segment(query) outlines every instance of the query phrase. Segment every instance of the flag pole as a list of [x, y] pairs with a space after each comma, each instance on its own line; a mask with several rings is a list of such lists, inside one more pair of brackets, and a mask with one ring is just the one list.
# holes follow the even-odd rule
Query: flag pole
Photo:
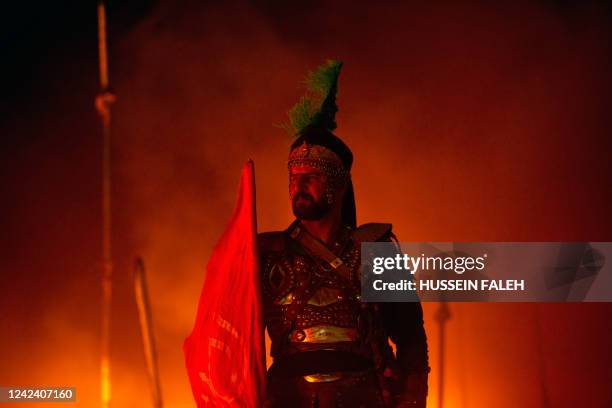
[[111, 116], [111, 105], [116, 98], [109, 90], [108, 64], [106, 34], [106, 13], [104, 1], [99, 0], [97, 6], [98, 28], [99, 74], [100, 90], [95, 99], [95, 106], [102, 123], [102, 143], [103, 147], [102, 158], [102, 288], [101, 327], [100, 394], [102, 408], [109, 408], [111, 399], [110, 366], [109, 350], [110, 346], [110, 325], [112, 290], [112, 274], [113, 268], [111, 246], [111, 162], [110, 150], [111, 134], [110, 130]]
[[145, 273], [144, 261], [140, 257], [136, 259], [135, 266], [134, 282], [135, 296], [138, 309], [139, 319], [143, 343], [145, 358], [149, 380], [152, 390], [154, 408], [163, 408], [162, 398], [157, 357], [157, 353], [152, 322], [152, 316]]

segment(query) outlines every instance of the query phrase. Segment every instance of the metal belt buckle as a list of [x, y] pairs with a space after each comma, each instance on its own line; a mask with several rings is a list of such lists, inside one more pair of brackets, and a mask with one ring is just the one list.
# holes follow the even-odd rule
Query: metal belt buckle
[[336, 381], [344, 377], [342, 372], [337, 372], [335, 373], [326, 373], [314, 374], [303, 376], [304, 380], [310, 383], [320, 383], [331, 382]]

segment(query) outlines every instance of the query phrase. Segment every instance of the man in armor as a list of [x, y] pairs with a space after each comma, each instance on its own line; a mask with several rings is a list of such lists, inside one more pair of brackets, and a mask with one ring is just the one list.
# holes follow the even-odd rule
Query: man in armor
[[[428, 357], [421, 305], [417, 303], [361, 303], [360, 298], [360, 276], [361, 242], [396, 241], [390, 224], [374, 223], [356, 226], [355, 204], [350, 172], [354, 157], [347, 145], [332, 132], [335, 128], [337, 79], [342, 65], [339, 61], [330, 61], [309, 76], [307, 83], [311, 92], [290, 113], [291, 123], [297, 139], [291, 145], [288, 163], [289, 173], [289, 196], [296, 219], [285, 231], [260, 233], [258, 239], [264, 319], [270, 337], [273, 362], [267, 374], [266, 407], [425, 407], [427, 391]], [[388, 341], [395, 343], [395, 353]]]

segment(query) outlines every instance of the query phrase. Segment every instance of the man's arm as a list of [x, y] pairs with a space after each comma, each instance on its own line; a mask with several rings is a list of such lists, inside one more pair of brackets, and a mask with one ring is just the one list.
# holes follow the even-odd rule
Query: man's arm
[[[416, 407], [421, 408], [425, 407], [428, 388], [428, 377], [429, 369], [427, 339], [424, 327], [423, 312], [420, 302], [389, 302], [380, 305], [384, 327], [390, 339], [396, 346], [396, 355], [397, 367], [399, 371], [397, 380], [398, 386], [395, 392], [396, 407]], [[392, 242], [397, 240], [391, 231], [386, 240]]]
[[396, 353], [397, 367], [399, 371], [398, 386], [396, 390], [396, 400], [415, 407], [425, 407], [428, 387], [428, 376], [429, 370], [427, 340], [425, 331], [421, 304], [416, 302], [408, 303], [384, 303], [380, 305], [385, 328], [389, 337], [396, 346]]

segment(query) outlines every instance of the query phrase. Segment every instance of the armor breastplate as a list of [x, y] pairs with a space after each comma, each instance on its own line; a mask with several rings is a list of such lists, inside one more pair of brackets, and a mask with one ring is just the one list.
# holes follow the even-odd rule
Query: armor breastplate
[[348, 276], [342, 276], [316, 257], [309, 254], [296, 242], [285, 237], [287, 243], [281, 251], [273, 251], [262, 254], [262, 285], [265, 321], [272, 343], [272, 357], [277, 357], [303, 351], [320, 350], [320, 349], [350, 351], [368, 355], [368, 348], [363, 346], [363, 335], [360, 331], [360, 315], [362, 308], [359, 301], [360, 287], [359, 273], [360, 261], [360, 249], [351, 239], [347, 231], [343, 240], [330, 248], [338, 255], [347, 266], [349, 271]]

